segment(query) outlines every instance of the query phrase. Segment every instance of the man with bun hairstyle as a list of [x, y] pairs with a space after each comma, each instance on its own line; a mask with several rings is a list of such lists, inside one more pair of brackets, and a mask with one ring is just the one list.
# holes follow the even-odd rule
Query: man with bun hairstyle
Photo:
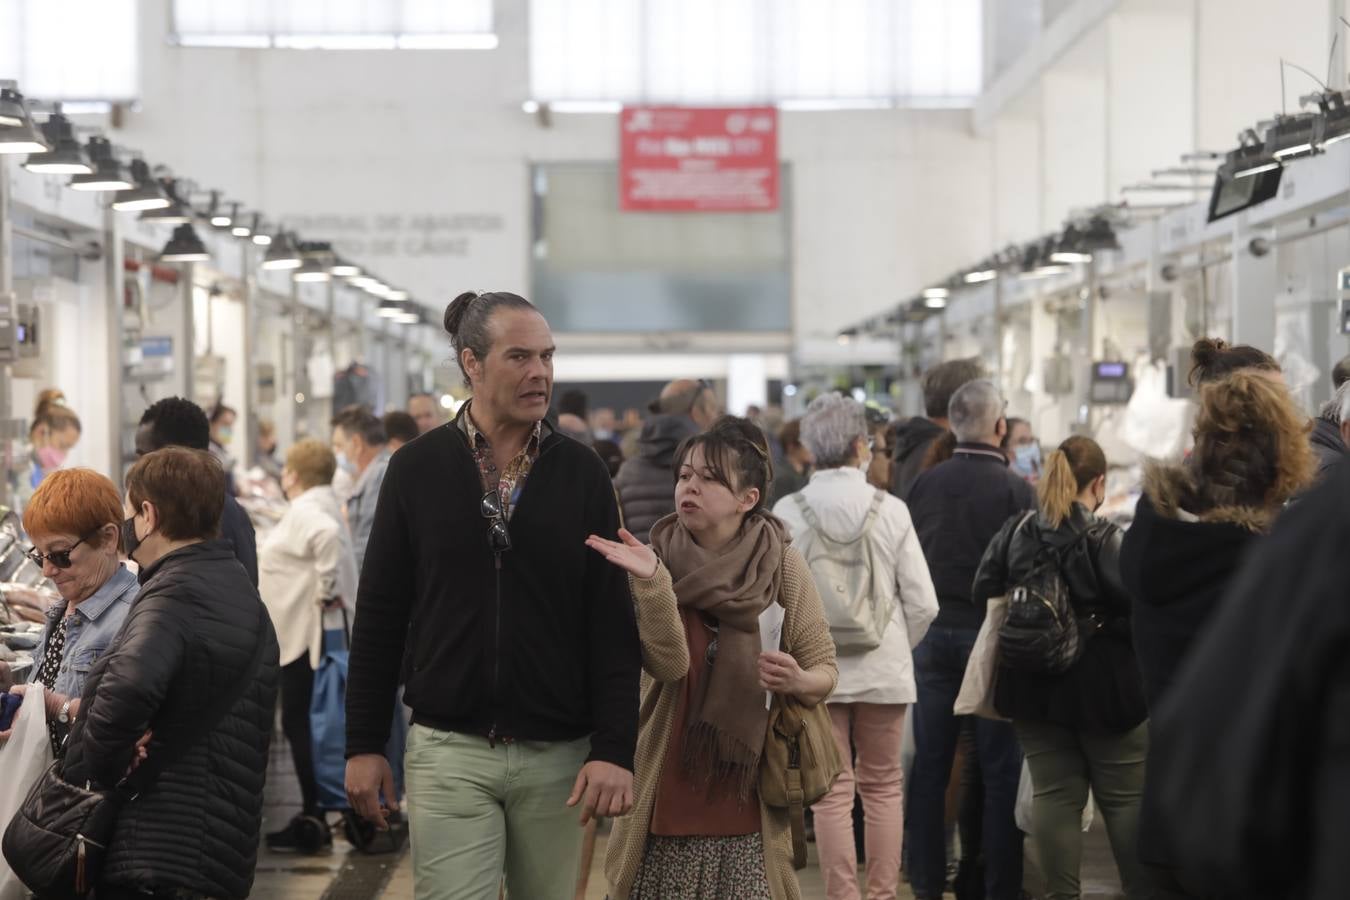
[[591, 449], [555, 430], [545, 420], [552, 394], [554, 342], [547, 321], [525, 298], [504, 291], [459, 295], [446, 310], [445, 327], [473, 396], [450, 426], [434, 429], [401, 449], [388, 463], [370, 535], [358, 594], [347, 691], [347, 790], [353, 809], [382, 828], [397, 805], [391, 768], [383, 755], [400, 678], [413, 716], [405, 767], [416, 894], [420, 898], [496, 897], [503, 872], [510, 895], [538, 900], [570, 900], [574, 892], [584, 824], [596, 816], [621, 816], [631, 809], [641, 660], [632, 601], [624, 574], [584, 545], [591, 534], [615, 541], [620, 522], [607, 468]]

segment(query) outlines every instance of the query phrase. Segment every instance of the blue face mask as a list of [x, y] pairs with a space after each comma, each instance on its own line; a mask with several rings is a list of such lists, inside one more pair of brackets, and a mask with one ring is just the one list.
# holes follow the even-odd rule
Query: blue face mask
[[1042, 460], [1041, 446], [1035, 442], [1016, 447], [1014, 453], [1014, 459], [1011, 464], [1012, 469], [1025, 478], [1031, 478], [1039, 476], [1041, 470]]

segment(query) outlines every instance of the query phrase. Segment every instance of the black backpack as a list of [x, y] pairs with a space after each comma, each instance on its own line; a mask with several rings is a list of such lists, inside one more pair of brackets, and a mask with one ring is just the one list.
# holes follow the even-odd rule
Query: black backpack
[[[1000, 664], [1017, 671], [1055, 674], [1065, 672], [1081, 657], [1087, 640], [1071, 602], [1068, 587], [1062, 573], [1063, 564], [1089, 535], [1086, 528], [1073, 542], [1059, 551], [1047, 545], [1040, 548], [1027, 575], [1008, 591], [1007, 617], [999, 632], [999, 648]], [[1033, 511], [1025, 516], [1014, 531], [1014, 536], [1037, 514]]]

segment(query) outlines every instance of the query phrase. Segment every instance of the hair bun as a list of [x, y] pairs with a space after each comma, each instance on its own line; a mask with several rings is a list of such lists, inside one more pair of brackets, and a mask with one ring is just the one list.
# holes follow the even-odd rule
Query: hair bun
[[469, 307], [480, 295], [477, 291], [467, 291], [457, 296], [447, 307], [444, 315], [443, 324], [445, 331], [452, 337], [458, 336], [463, 319]]
[[1227, 348], [1226, 342], [1218, 338], [1202, 338], [1194, 343], [1191, 352], [1192, 361], [1194, 365], [1204, 367], [1212, 365]]

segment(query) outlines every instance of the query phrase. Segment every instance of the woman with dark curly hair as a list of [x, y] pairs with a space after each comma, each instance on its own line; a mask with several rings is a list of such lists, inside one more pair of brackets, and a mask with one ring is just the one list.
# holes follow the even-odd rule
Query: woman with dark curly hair
[[[1122, 579], [1134, 602], [1134, 637], [1147, 703], [1155, 711], [1168, 692], [1178, 670], [1215, 609], [1232, 575], [1257, 538], [1266, 533], [1285, 504], [1311, 481], [1316, 463], [1308, 442], [1309, 423], [1281, 383], [1269, 377], [1270, 368], [1246, 365], [1217, 380], [1200, 379], [1199, 408], [1194, 429], [1195, 449], [1184, 465], [1154, 465], [1146, 472], [1144, 492], [1121, 548]], [[1158, 831], [1149, 824], [1154, 801], [1146, 781], [1140, 833], [1140, 856], [1145, 862], [1165, 865], [1172, 854], [1149, 838]]]

